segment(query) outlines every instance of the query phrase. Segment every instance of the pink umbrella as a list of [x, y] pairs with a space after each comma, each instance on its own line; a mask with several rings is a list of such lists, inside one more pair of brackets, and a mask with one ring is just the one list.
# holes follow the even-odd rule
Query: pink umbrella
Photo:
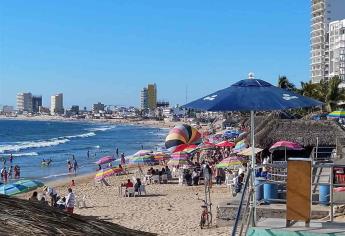
[[235, 145], [235, 143], [233, 142], [227, 141], [223, 141], [221, 142], [216, 144], [216, 146], [221, 147], [234, 147]]
[[109, 156], [106, 156], [101, 158], [95, 163], [99, 165], [100, 165], [109, 163], [115, 160], [113, 157]]
[[302, 150], [304, 149], [300, 144], [289, 141], [278, 141], [270, 147], [269, 151], [272, 153], [277, 150], [284, 150], [285, 152], [285, 162], [286, 160], [287, 154], [287, 150]]
[[300, 144], [289, 141], [281, 141], [277, 142], [270, 147], [269, 151], [272, 152], [276, 150], [302, 150], [304, 149]]

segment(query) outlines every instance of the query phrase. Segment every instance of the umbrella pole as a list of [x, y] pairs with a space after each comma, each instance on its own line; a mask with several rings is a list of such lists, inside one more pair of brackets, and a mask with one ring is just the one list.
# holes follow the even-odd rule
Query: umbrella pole
[[252, 209], [252, 226], [255, 226], [256, 224], [256, 202], [255, 183], [255, 150], [254, 129], [254, 111], [252, 111], [250, 112], [251, 116], [251, 134], [252, 152], [252, 165], [251, 169], [252, 173], [252, 201], [251, 205]]

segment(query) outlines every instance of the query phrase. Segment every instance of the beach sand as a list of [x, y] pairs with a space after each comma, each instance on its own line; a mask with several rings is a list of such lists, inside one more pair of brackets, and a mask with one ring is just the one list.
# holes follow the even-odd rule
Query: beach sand
[[[218, 227], [213, 226], [207, 229], [200, 229], [199, 224], [202, 202], [198, 198], [204, 199], [204, 186], [179, 186], [176, 182], [173, 184], [154, 184], [146, 186], [147, 196], [133, 197], [124, 197], [118, 196], [118, 186], [126, 181], [128, 177], [132, 179], [132, 175], [126, 176], [114, 176], [108, 179], [111, 186], [94, 185], [93, 176], [87, 176], [74, 178], [76, 183], [74, 190], [76, 196], [80, 198], [85, 195], [87, 208], [75, 209], [76, 214], [91, 216], [97, 216], [101, 219], [113, 222], [129, 228], [155, 233], [159, 235], [228, 235], [230, 231], [229, 227]], [[213, 205], [212, 211], [213, 215], [213, 221], [215, 222], [217, 203], [231, 197], [230, 193], [224, 185], [221, 187], [214, 186], [211, 190], [211, 198]], [[60, 182], [50, 183], [49, 185], [55, 187], [61, 196], [67, 195], [67, 189], [71, 178]], [[31, 193], [27, 193], [18, 197], [28, 199]]]

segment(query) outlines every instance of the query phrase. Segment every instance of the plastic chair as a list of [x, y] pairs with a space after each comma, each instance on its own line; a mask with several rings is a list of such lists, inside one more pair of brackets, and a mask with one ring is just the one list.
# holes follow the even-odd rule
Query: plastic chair
[[132, 188], [127, 188], [126, 191], [126, 196], [128, 197], [132, 196], [135, 197], [135, 192], [134, 187], [130, 187]]
[[160, 182], [159, 175], [153, 175], [152, 178], [152, 183], [158, 183], [159, 185]]
[[161, 179], [162, 183], [168, 184], [166, 183], [168, 183], [168, 175], [167, 174], [163, 174], [161, 177]]

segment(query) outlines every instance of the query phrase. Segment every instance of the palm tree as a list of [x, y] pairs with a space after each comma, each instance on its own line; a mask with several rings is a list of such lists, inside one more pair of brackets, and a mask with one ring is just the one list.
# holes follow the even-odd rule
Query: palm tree
[[285, 76], [279, 76], [278, 79], [278, 87], [282, 88], [283, 89], [289, 90], [293, 90], [295, 89], [295, 85], [294, 84], [289, 82], [288, 78]]
[[335, 110], [338, 103], [338, 102], [343, 101], [345, 100], [345, 89], [343, 88], [339, 88], [340, 83], [341, 85], [342, 80], [337, 76], [335, 76], [328, 81], [327, 91], [325, 94], [325, 100], [327, 107], [328, 111], [332, 111]]

